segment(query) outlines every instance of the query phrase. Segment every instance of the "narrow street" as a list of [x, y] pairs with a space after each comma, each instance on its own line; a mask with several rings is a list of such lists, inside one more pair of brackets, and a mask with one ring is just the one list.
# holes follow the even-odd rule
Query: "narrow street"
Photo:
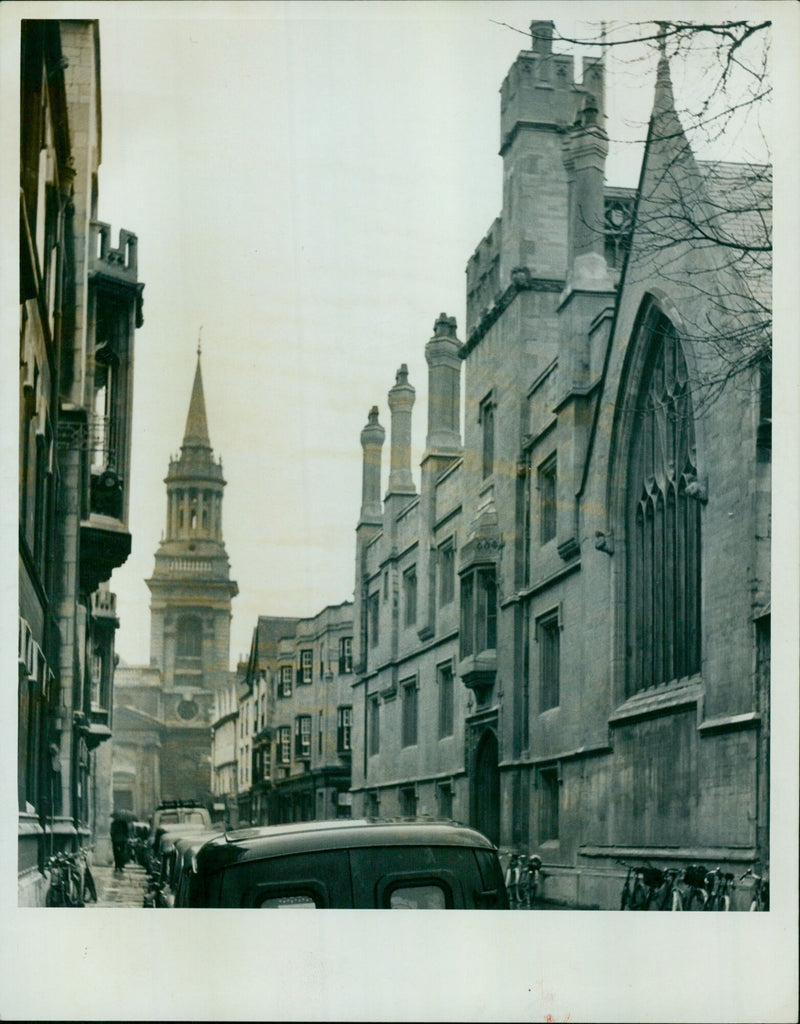
[[95, 907], [104, 908], [116, 907], [127, 908], [141, 908], [144, 894], [147, 888], [147, 876], [143, 868], [137, 864], [129, 863], [122, 874], [116, 874], [112, 866], [93, 865], [92, 871], [97, 891], [98, 899], [97, 903], [86, 902], [86, 909]]

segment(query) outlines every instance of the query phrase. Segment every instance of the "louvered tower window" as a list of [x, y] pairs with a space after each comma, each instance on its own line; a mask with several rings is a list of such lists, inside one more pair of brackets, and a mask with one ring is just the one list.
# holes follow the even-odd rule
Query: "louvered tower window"
[[674, 327], [664, 315], [659, 313], [651, 323], [651, 342], [637, 402], [632, 438], [629, 470], [628, 547], [628, 656], [627, 695], [697, 673], [700, 667], [700, 503], [686, 492], [697, 480], [693, 410], [684, 355]]

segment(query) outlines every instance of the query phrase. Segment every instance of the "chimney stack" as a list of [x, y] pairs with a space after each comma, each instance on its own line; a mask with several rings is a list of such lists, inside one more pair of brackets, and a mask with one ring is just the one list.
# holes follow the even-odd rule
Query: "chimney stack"
[[368, 415], [368, 422], [362, 430], [360, 437], [363, 452], [362, 469], [362, 490], [361, 521], [380, 519], [382, 514], [381, 505], [381, 451], [385, 437], [385, 431], [378, 421], [378, 406], [373, 406]]
[[535, 20], [530, 23], [530, 29], [532, 40], [531, 50], [540, 57], [546, 57], [551, 55], [552, 51], [552, 43], [554, 28], [554, 22], [551, 20], [544, 21], [540, 20]]
[[456, 335], [456, 319], [441, 313], [434, 326], [434, 333], [424, 349], [429, 369], [428, 380], [428, 428], [426, 448], [429, 453], [452, 453], [461, 449], [460, 424], [460, 377], [461, 361], [459, 354], [461, 345]]
[[[603, 119], [597, 95], [588, 91], [574, 124], [564, 138], [563, 155], [568, 181], [568, 278], [573, 286], [601, 290], [612, 287], [605, 257], [604, 201], [605, 189], [605, 163], [608, 150], [608, 139], [602, 123]], [[597, 79], [599, 87], [603, 87], [601, 79]]]
[[411, 469], [411, 414], [415, 399], [415, 390], [408, 382], [408, 369], [405, 363], [397, 370], [395, 386], [388, 392], [388, 402], [391, 413], [390, 466], [388, 494], [415, 494], [415, 489]]

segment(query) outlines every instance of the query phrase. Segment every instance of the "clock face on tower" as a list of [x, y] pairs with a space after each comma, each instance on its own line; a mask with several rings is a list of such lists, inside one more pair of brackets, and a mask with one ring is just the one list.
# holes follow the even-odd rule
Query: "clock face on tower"
[[182, 699], [177, 706], [177, 713], [179, 717], [185, 721], [189, 721], [197, 717], [199, 710], [198, 704], [192, 699]]

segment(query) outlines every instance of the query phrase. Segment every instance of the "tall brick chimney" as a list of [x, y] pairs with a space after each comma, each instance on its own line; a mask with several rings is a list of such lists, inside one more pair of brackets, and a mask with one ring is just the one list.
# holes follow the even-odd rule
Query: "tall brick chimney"
[[391, 413], [390, 466], [388, 486], [388, 494], [415, 494], [415, 488], [411, 471], [411, 414], [415, 399], [415, 389], [408, 382], [408, 369], [405, 362], [397, 371], [395, 384], [388, 394], [388, 402]]

